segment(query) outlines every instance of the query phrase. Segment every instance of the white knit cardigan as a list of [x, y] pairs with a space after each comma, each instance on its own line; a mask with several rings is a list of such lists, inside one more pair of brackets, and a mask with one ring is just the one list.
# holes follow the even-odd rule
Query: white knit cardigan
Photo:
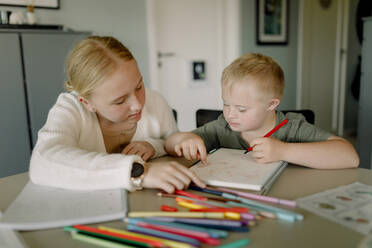
[[[38, 133], [38, 140], [31, 157], [29, 174], [31, 181], [37, 184], [76, 190], [92, 190], [122, 188], [132, 191], [134, 190], [130, 183], [130, 173], [133, 162], [143, 160], [137, 155], [107, 154], [102, 134], [96, 114], [88, 111], [78, 100], [76, 93], [61, 93], [58, 98], [56, 103], [50, 110], [46, 123]], [[146, 88], [146, 101], [142, 113], [142, 117], [137, 125], [137, 129], [131, 141], [146, 141], [152, 144], [156, 152], [154, 157], [165, 156], [164, 141], [168, 136], [177, 131], [177, 127], [170, 108], [164, 98], [159, 94]]]

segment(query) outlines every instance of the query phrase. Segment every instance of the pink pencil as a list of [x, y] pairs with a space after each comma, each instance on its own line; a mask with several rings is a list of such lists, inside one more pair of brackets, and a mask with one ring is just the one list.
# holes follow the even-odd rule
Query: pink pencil
[[225, 188], [218, 187], [217, 189], [220, 191], [228, 193], [231, 193], [239, 196], [245, 198], [257, 200], [265, 202], [277, 204], [285, 206], [294, 207], [296, 207], [296, 202], [294, 201], [277, 198], [273, 197], [258, 195], [250, 193], [233, 190]]

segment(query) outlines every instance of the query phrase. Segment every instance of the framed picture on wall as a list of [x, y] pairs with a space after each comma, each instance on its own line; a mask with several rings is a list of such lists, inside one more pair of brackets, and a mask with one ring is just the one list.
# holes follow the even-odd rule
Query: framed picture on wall
[[256, 40], [258, 45], [286, 45], [288, 42], [288, 18], [289, 0], [256, 0]]
[[0, 0], [0, 6], [6, 6], [21, 7], [25, 7], [30, 5], [35, 7], [36, 8], [58, 9], [60, 8], [60, 0]]

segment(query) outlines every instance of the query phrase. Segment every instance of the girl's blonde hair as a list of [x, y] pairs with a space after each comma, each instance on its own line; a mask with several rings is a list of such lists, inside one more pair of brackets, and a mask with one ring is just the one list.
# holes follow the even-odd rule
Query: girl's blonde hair
[[79, 42], [78, 42], [69, 55], [67, 61], [66, 66], [67, 80], [65, 83], [65, 89], [70, 92], [75, 90], [80, 96], [88, 98], [96, 88], [100, 86], [101, 83], [115, 71], [118, 61], [128, 61], [134, 59], [132, 53], [119, 41], [113, 37], [105, 36], [91, 36]]
[[222, 74], [222, 86], [230, 88], [235, 82], [241, 82], [245, 83], [249, 81], [246, 79], [252, 78], [256, 80], [251, 80], [248, 82], [255, 82], [257, 88], [261, 91], [263, 95], [280, 99], [283, 96], [285, 84], [284, 74], [281, 68], [277, 62], [270, 57], [257, 53], [250, 53], [244, 55], [233, 61], [230, 65], [225, 68]]

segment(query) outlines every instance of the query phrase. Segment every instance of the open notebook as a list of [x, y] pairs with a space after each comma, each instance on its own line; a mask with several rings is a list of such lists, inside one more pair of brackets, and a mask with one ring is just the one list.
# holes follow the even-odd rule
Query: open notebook
[[53, 228], [67, 226], [77, 224], [87, 224], [114, 220], [122, 218], [126, 216], [127, 208], [127, 195], [126, 191], [121, 189], [111, 190], [87, 191], [78, 191], [66, 190], [43, 186], [36, 185], [29, 181], [22, 191], [7, 209], [0, 218], [0, 228], [7, 228], [17, 230], [29, 230]]
[[216, 151], [208, 155], [207, 164], [205, 165], [199, 162], [190, 169], [194, 172], [209, 185], [214, 186], [237, 188], [258, 191], [263, 194], [269, 189], [271, 185], [287, 164], [285, 161], [281, 161], [273, 163], [261, 164], [256, 163], [251, 156], [251, 153], [244, 154], [245, 150], [229, 149], [225, 148], [221, 148]]

